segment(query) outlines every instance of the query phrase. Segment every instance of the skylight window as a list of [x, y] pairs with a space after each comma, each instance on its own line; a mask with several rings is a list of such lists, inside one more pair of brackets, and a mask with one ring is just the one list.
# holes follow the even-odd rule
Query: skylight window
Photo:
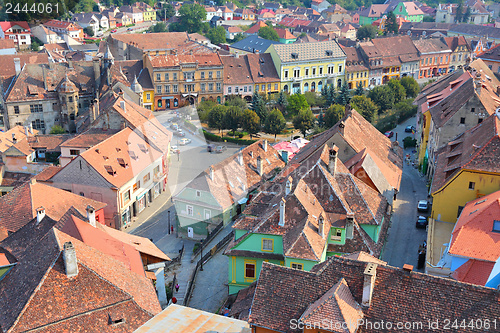
[[494, 220], [493, 223], [493, 230], [491, 231], [495, 232], [499, 232], [500, 234], [500, 220]]

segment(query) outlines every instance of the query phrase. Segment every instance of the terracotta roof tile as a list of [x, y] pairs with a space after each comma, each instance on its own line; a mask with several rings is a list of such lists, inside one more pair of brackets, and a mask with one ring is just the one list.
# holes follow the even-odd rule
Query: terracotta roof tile
[[106, 204], [87, 198], [50, 186], [36, 182], [29, 182], [17, 188], [0, 198], [0, 225], [12, 232], [16, 231], [36, 216], [36, 209], [40, 207], [44, 207], [47, 215], [57, 220], [61, 218], [71, 206], [75, 207], [81, 214], [86, 215], [86, 208], [89, 204], [97, 210], [104, 208]]
[[[440, 321], [452, 317], [459, 321], [468, 320], [473, 316], [495, 317], [500, 311], [500, 292], [496, 290], [415, 272], [407, 272], [394, 267], [379, 265], [376, 269], [371, 305], [363, 310], [363, 316], [366, 321], [377, 322], [397, 322], [405, 317], [405, 321], [426, 323], [429, 317]], [[290, 327], [290, 320], [300, 318], [308, 307], [326, 294], [338, 280], [345, 279], [353, 298], [358, 304], [362, 301], [364, 279], [364, 273], [367, 263], [336, 257], [331, 257], [312, 272], [305, 272], [263, 262], [250, 313], [249, 320], [250, 324], [281, 332], [300, 332]], [[365, 324], [362, 328], [363, 332], [380, 332], [379, 328], [369, 327]], [[327, 312], [324, 319], [328, 320], [333, 316], [333, 312]], [[462, 332], [473, 332], [475, 329], [467, 328]], [[446, 331], [440, 328], [439, 332]]]
[[[118, 133], [96, 145], [91, 149], [87, 150], [78, 156], [82, 158], [92, 166], [106, 180], [118, 188], [120, 188], [134, 177], [145, 169], [162, 156], [162, 152], [153, 147], [130, 128], [128, 127]], [[124, 165], [120, 164], [120, 159], [124, 161]]]
[[452, 273], [451, 277], [458, 281], [484, 286], [487, 282], [495, 264], [494, 262], [487, 262], [473, 259], [469, 259]]
[[38, 181], [43, 182], [47, 181], [51, 178], [61, 170], [61, 167], [57, 166], [48, 166], [41, 172], [36, 175], [35, 178]]
[[[333, 58], [342, 58], [346, 57], [345, 53], [336, 41], [325, 41], [325, 42], [290, 44], [275, 44], [273, 46], [281, 60], [283, 62], [305, 61], [309, 60]], [[299, 58], [292, 58], [292, 54], [297, 54]], [[331, 55], [327, 55], [327, 51], [332, 51]]]
[[3, 64], [0, 68], [0, 77], [5, 78], [15, 76], [16, 74], [14, 62], [14, 59], [19, 59], [20, 61], [21, 68], [26, 64], [48, 64], [49, 62], [48, 55], [41, 53], [23, 53], [25, 54], [5, 55], [0, 55], [0, 62]]
[[118, 130], [108, 129], [98, 129], [92, 128], [81, 134], [80, 134], [73, 138], [68, 140], [61, 144], [61, 147], [71, 147], [90, 148], [114, 135], [114, 134], [118, 133]]
[[247, 30], [244, 32], [247, 34], [257, 34], [261, 27], [267, 27], [267, 25], [266, 23], [262, 21], [259, 21]]
[[[4, 152], [9, 148], [14, 145], [12, 135], [14, 134], [17, 141], [23, 140], [26, 136], [26, 132], [24, 127], [18, 125], [13, 127], [7, 131], [3, 132], [0, 132], [0, 153]], [[38, 134], [38, 130], [33, 130], [33, 134], [32, 134], [28, 132], [29, 136]]]

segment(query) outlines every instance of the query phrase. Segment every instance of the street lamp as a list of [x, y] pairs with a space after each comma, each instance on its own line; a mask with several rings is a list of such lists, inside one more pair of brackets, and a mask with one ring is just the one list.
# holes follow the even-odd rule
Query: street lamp
[[200, 262], [200, 271], [203, 271], [203, 238], [201, 241], [201, 249], [200, 253], [201, 257]]
[[170, 210], [168, 210], [168, 234], [170, 234]]

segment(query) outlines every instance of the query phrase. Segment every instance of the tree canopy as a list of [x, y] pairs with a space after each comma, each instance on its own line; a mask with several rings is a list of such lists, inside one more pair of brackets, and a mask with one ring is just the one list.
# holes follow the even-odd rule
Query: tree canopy
[[250, 134], [250, 137], [260, 131], [260, 119], [254, 111], [247, 109], [245, 110], [244, 110], [242, 115], [241, 122], [242, 129]]
[[164, 4], [162, 9], [157, 10], [157, 17], [161, 20], [167, 20], [175, 15], [175, 9], [172, 4], [168, 3], [166, 4]]
[[279, 42], [279, 36], [277, 32], [271, 27], [269, 26], [264, 26], [266, 27], [261, 27], [258, 32], [258, 36], [265, 39]]
[[390, 34], [388, 33], [398, 34], [399, 28], [396, 17], [393, 11], [390, 11], [387, 15], [386, 22], [385, 20], [385, 25], [384, 34]]
[[217, 26], [217, 27], [209, 29], [205, 36], [210, 39], [211, 43], [215, 44], [219, 44], [226, 43], [225, 29], [221, 26]]
[[370, 40], [376, 37], [378, 32], [377, 28], [371, 24], [367, 24], [359, 28], [356, 33], [356, 38], [359, 40], [369, 39]]
[[286, 108], [288, 117], [289, 116], [294, 116], [298, 114], [301, 110], [306, 110], [310, 108], [310, 107], [304, 95], [300, 94], [294, 94], [289, 96], [287, 100], [288, 104]]
[[405, 89], [398, 79], [392, 79], [388, 82], [388, 86], [392, 91], [394, 95], [394, 103], [397, 103], [401, 101], [406, 98], [406, 93]]
[[354, 96], [351, 101], [351, 107], [357, 111], [359, 113], [367, 120], [371, 123], [373, 121], [374, 117], [377, 113], [378, 109], [377, 105], [369, 98], [365, 96]]
[[53, 125], [51, 129], [49, 134], [65, 134], [66, 132], [66, 130], [60, 126], [58, 125]]
[[220, 131], [225, 128], [224, 118], [226, 111], [226, 107], [222, 105], [216, 105], [216, 106], [212, 108], [208, 115], [208, 123], [209, 127], [218, 129], [220, 133]]
[[200, 5], [195, 3], [196, 4], [187, 4], [182, 6], [179, 10], [179, 22], [173, 23], [169, 26], [171, 31], [178, 31], [182, 32], [185, 31], [189, 33], [200, 33], [207, 28], [208, 24], [205, 22], [206, 18], [206, 12], [204, 7]]
[[401, 78], [400, 82], [401, 84], [404, 88], [406, 92], [406, 96], [412, 98], [416, 97], [420, 89], [419, 85], [416, 80], [412, 77], [407, 76], [402, 78]]
[[299, 130], [305, 138], [307, 131], [313, 128], [316, 120], [310, 109], [302, 109], [298, 113], [293, 120], [293, 122], [294, 128]]
[[148, 30], [149, 32], [154, 33], [163, 32], [167, 32], [168, 30], [166, 25], [164, 22], [160, 22], [156, 24], [151, 26]]
[[332, 104], [326, 111], [323, 119], [324, 125], [327, 129], [335, 125], [339, 120], [343, 118], [345, 111], [345, 110], [344, 106], [337, 104]]
[[389, 86], [385, 85], [381, 86], [376, 86], [369, 92], [368, 96], [379, 108], [383, 112], [393, 107], [395, 98], [394, 94]]
[[275, 140], [276, 140], [276, 136], [282, 132], [286, 126], [286, 122], [284, 117], [280, 110], [276, 108], [271, 111], [267, 117], [266, 122], [265, 120], [264, 131], [267, 133], [276, 135], [275, 136]]
[[227, 109], [224, 115], [223, 121], [224, 125], [224, 128], [232, 130], [233, 134], [240, 127], [241, 123], [242, 111], [239, 107], [235, 106], [229, 106], [231, 107], [227, 107]]

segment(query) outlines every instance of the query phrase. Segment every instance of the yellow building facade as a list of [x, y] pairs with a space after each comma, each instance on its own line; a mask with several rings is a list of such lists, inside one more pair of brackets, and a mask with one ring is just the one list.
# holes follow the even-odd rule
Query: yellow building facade
[[156, 21], [156, 12], [154, 9], [150, 8], [149, 8], [143, 11], [143, 20], [146, 21]]
[[308, 91], [319, 92], [326, 86], [333, 85], [338, 89], [345, 83], [345, 69], [346, 55], [336, 41], [327, 41], [325, 42], [302, 43], [296, 44], [279, 44], [271, 45], [266, 52], [270, 53], [281, 83], [281, 90], [292, 94], [297, 93], [303, 93]]

